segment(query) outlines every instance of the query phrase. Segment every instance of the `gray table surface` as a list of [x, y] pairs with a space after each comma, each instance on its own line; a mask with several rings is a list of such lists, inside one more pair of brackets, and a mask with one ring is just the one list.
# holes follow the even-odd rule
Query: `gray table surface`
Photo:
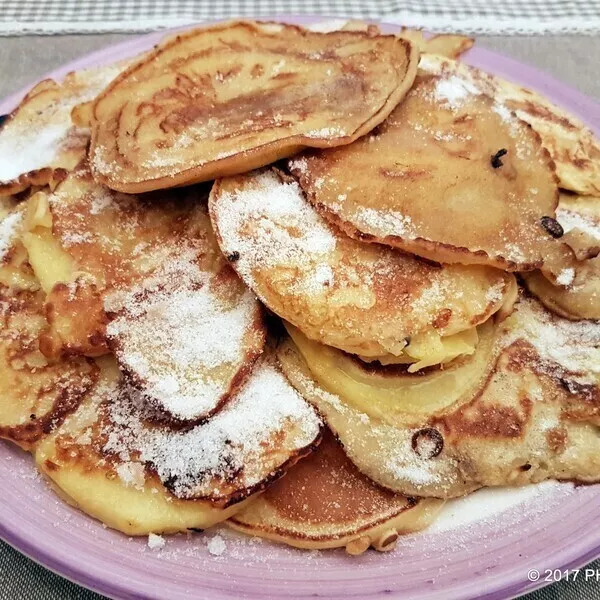
[[[600, 78], [598, 74], [598, 64], [600, 57], [600, 37], [566, 36], [540, 37], [520, 37], [486, 36], [479, 39], [479, 44], [536, 66], [594, 98], [600, 100]], [[131, 37], [123, 34], [106, 34], [102, 35], [70, 35], [47, 37], [30, 36], [11, 38], [0, 38], [0, 99], [34, 82], [47, 72], [81, 55]], [[101, 600], [100, 596], [79, 587], [43, 569], [0, 541], [0, 600]], [[584, 582], [579, 579], [574, 583], [563, 581], [527, 596], [528, 600], [600, 600], [600, 582]], [[590, 564], [591, 568], [600, 569], [600, 560]]]

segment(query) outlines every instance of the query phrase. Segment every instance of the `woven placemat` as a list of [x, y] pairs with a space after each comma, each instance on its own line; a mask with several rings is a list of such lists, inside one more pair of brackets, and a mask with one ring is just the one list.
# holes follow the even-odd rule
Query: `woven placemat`
[[140, 32], [185, 25], [202, 21], [247, 16], [263, 16], [314, 14], [333, 16], [377, 19], [413, 27], [418, 26], [433, 31], [448, 31], [478, 34], [521, 34], [566, 33], [596, 34], [600, 32], [600, 0], [335, 0], [221, 0], [217, 2], [209, 0], [0, 0], [0, 35], [118, 32]]

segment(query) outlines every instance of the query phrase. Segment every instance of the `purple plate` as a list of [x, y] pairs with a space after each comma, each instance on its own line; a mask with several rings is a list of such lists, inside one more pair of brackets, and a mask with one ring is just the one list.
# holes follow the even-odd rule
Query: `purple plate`
[[[359, 557], [349, 557], [342, 551], [305, 552], [239, 536], [226, 530], [168, 538], [164, 549], [151, 551], [145, 539], [128, 538], [103, 526], [58, 500], [36, 472], [29, 455], [6, 443], [0, 443], [0, 477], [3, 489], [0, 510], [0, 536], [12, 546], [60, 575], [108, 596], [121, 599], [244, 598], [269, 599], [323, 597], [344, 599], [386, 597], [429, 599], [509, 598], [544, 585], [557, 576], [550, 571], [578, 568], [600, 555], [600, 486], [574, 487], [570, 484], [546, 483], [517, 490], [486, 490], [447, 504], [439, 521], [427, 532], [402, 538], [394, 552], [385, 554], [368, 552]], [[474, 48], [466, 59], [469, 63], [541, 91], [584, 120], [598, 133], [600, 126], [600, 105], [537, 70], [481, 48]], [[164, 34], [160, 33], [136, 38], [81, 58], [47, 75], [58, 79], [70, 70], [107, 63], [139, 53], [155, 44]], [[0, 103], [0, 114], [10, 111], [27, 90], [23, 90]], [[223, 544], [208, 544], [216, 535], [226, 542], [222, 554], [210, 553]], [[287, 18], [281, 20], [299, 23], [313, 23], [327, 18]], [[385, 26], [386, 32], [399, 29], [392, 26]]]

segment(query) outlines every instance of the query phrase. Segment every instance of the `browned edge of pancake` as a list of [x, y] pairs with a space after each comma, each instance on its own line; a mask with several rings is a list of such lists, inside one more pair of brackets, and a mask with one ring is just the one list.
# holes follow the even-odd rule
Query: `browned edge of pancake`
[[[315, 541], [315, 542], [332, 540], [332, 536], [309, 534], [298, 531], [291, 532], [290, 530], [271, 526], [261, 526], [255, 523], [250, 528], [246, 523], [239, 521], [235, 514], [227, 520], [232, 522], [241, 529], [247, 529], [258, 530], [279, 535], [286, 538], [294, 538], [298, 540]], [[419, 498], [410, 496], [406, 496], [406, 505], [393, 514], [372, 521], [352, 530], [347, 530], [342, 537], [357, 536], [364, 531], [372, 529], [409, 510], [416, 506], [419, 502]], [[347, 461], [360, 477], [368, 480], [372, 486], [393, 494], [400, 495], [399, 493], [388, 489], [369, 478], [358, 469], [347, 456], [345, 452], [344, 447], [337, 434], [328, 426], [323, 426], [322, 430], [320, 442], [329, 435], [333, 438], [334, 442], [346, 456]], [[320, 415], [322, 422], [326, 420]], [[318, 410], [313, 406], [314, 410], [318, 413]]]
[[77, 409], [81, 401], [98, 378], [99, 370], [90, 359], [84, 358], [91, 368], [85, 376], [90, 378], [90, 384], [86, 390], [78, 390], [74, 393], [69, 389], [62, 389], [49, 411], [40, 417], [32, 413], [29, 422], [19, 425], [0, 426], [0, 438], [10, 440], [25, 450], [29, 450], [43, 437], [49, 434], [62, 424], [66, 418]]

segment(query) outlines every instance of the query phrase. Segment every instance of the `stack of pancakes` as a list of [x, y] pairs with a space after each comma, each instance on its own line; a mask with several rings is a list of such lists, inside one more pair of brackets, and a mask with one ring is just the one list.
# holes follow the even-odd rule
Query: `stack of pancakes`
[[454, 60], [473, 43], [458, 36], [382, 35], [375, 27], [351, 23], [341, 31], [319, 32], [284, 24], [240, 21], [190, 31], [168, 39], [134, 61], [68, 75], [64, 82], [42, 82], [25, 98], [0, 131], [0, 346], [1, 366], [0, 435], [33, 453], [37, 465], [61, 497], [109, 526], [131, 535], [203, 529], [225, 520], [233, 529], [305, 548], [345, 547], [349, 553], [392, 549], [399, 534], [426, 528], [446, 500], [486, 486], [514, 486], [551, 479], [593, 483], [600, 478], [600, 145], [587, 127], [537, 94]]

